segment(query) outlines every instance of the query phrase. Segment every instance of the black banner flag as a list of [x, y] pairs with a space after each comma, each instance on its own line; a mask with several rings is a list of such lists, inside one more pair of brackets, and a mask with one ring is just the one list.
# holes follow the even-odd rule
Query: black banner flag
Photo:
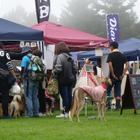
[[50, 9], [50, 0], [35, 0], [36, 4], [36, 10], [38, 23], [45, 21], [47, 21], [49, 19]]

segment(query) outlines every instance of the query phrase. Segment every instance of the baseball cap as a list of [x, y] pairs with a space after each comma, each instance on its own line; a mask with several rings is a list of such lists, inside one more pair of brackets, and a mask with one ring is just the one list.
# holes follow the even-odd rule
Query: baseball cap
[[31, 49], [31, 47], [29, 46], [23, 46], [22, 48], [22, 52], [20, 53], [26, 53], [30, 51]]

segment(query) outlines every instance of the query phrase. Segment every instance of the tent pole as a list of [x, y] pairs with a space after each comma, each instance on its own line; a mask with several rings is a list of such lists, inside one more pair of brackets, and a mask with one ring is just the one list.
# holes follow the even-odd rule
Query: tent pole
[[[139, 62], [139, 56], [137, 56], [137, 70], [138, 70], [140, 66], [138, 65], [140, 65]], [[139, 72], [138, 74], [140, 74]]]

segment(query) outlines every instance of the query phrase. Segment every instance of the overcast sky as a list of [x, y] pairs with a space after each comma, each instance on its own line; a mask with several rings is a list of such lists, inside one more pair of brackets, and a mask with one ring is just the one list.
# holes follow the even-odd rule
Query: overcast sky
[[[31, 12], [35, 11], [36, 13], [35, 6], [35, 0], [0, 0], [0, 17], [2, 17], [2, 15], [7, 13], [16, 7], [16, 6], [21, 5], [25, 8], [26, 11]], [[59, 16], [61, 12], [62, 7], [67, 3], [67, 0], [50, 0], [51, 2], [51, 12], [57, 16]]]
[[[2, 17], [2, 15], [7, 13], [16, 7], [16, 6], [21, 5], [29, 12], [33, 12], [34, 10], [36, 13], [35, 8], [35, 0], [0, 0], [0, 17]], [[67, 0], [51, 0], [51, 12], [57, 16], [59, 16], [61, 12], [61, 10], [64, 4], [65, 6], [67, 2]], [[140, 0], [136, 0], [139, 2], [136, 3], [135, 10], [140, 20]]]

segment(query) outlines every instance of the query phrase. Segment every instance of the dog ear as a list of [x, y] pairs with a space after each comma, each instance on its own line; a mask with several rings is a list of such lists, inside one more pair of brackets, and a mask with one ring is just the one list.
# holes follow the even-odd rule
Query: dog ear
[[103, 82], [105, 82], [105, 77], [103, 76], [101, 76], [101, 82], [105, 83]]

